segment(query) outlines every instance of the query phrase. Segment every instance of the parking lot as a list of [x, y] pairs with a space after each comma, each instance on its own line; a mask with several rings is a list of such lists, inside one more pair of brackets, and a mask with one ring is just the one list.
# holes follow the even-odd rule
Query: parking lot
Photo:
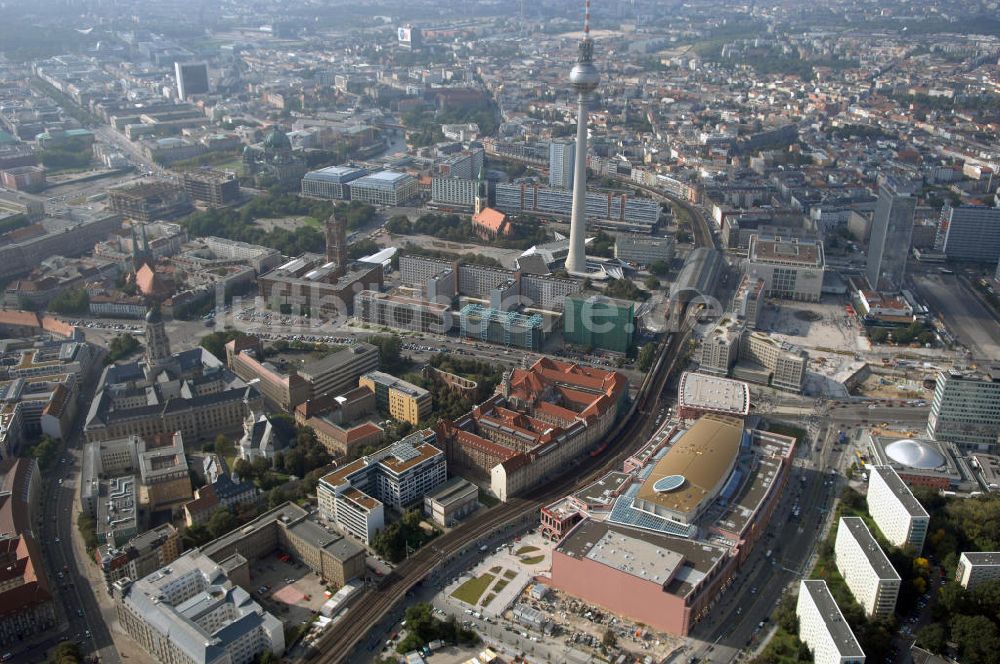
[[318, 575], [302, 564], [290, 559], [286, 562], [278, 558], [279, 554], [273, 554], [251, 564], [251, 572], [252, 594], [256, 600], [287, 624], [296, 624], [309, 621], [317, 613], [327, 598], [324, 593], [327, 589]]

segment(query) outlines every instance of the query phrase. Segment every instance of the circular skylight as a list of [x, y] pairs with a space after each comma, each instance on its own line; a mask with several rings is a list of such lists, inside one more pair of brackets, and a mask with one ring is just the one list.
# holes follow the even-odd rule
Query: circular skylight
[[654, 483], [653, 488], [656, 492], [665, 493], [675, 490], [683, 485], [685, 481], [685, 477], [682, 475], [669, 475], [659, 479]]

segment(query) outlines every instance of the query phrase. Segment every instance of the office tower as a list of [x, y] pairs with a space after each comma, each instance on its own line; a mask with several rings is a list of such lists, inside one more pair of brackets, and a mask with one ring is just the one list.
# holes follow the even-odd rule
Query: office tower
[[893, 293], [897, 292], [902, 288], [907, 258], [910, 248], [913, 228], [916, 199], [901, 190], [899, 186], [890, 180], [885, 180], [880, 189], [872, 225], [866, 274], [869, 285], [874, 291]]
[[953, 207], [946, 204], [942, 209], [935, 243], [937, 250], [945, 253], [950, 260], [969, 261], [993, 263], [1000, 259], [1000, 209], [984, 206], [965, 206]]
[[549, 184], [551, 188], [572, 189], [573, 185], [573, 173], [575, 157], [575, 142], [569, 139], [561, 139], [550, 142], [549, 151]]
[[927, 424], [927, 435], [936, 440], [954, 443], [965, 452], [979, 451], [994, 452], [1000, 435], [1000, 370], [994, 369], [984, 373], [941, 372], [938, 376]]
[[593, 63], [593, 42], [589, 35], [590, 0], [586, 1], [584, 36], [580, 43], [577, 62], [570, 73], [570, 81], [578, 95], [578, 120], [576, 146], [574, 158], [573, 199], [571, 217], [570, 240], [569, 251], [565, 265], [568, 272], [577, 274], [586, 272], [585, 238], [586, 224], [586, 166], [587, 146], [588, 104], [594, 91], [600, 82], [600, 75]]
[[178, 96], [182, 100], [191, 95], [204, 94], [209, 92], [209, 85], [207, 67], [206, 63], [186, 63], [174, 62], [175, 74]]

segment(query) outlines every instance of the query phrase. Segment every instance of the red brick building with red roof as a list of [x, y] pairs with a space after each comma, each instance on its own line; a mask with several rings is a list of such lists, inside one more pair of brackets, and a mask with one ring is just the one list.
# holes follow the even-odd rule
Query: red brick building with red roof
[[505, 376], [495, 395], [455, 421], [442, 420], [438, 426], [439, 439], [444, 445], [449, 465], [490, 480], [491, 491], [503, 501], [561, 472], [576, 458], [598, 444], [615, 421], [628, 397], [628, 380], [623, 374], [541, 357], [528, 369], [515, 369]]

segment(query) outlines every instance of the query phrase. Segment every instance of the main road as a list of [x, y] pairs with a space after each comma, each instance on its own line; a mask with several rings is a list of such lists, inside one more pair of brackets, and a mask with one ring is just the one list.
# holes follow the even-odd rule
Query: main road
[[[51, 637], [16, 653], [16, 661], [30, 662], [45, 661], [52, 648], [62, 641], [76, 641], [85, 657], [98, 656], [103, 664], [121, 664], [121, 660], [112, 640], [108, 627], [115, 618], [109, 612], [104, 616], [94, 593], [105, 591], [95, 586], [87, 571], [93, 564], [77, 539], [76, 528], [77, 502], [83, 444], [82, 424], [86, 409], [82, 407], [58, 463], [42, 474], [43, 496], [39, 518], [38, 532], [52, 592], [57, 603], [57, 613], [61, 629]], [[84, 381], [85, 389], [80, 403], [89, 404], [98, 380], [93, 373]]]

